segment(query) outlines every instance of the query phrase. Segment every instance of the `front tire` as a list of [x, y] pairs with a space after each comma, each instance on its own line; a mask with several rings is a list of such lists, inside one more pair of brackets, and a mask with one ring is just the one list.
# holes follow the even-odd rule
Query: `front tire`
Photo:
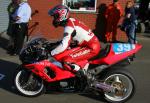
[[43, 80], [34, 74], [30, 71], [28, 71], [24, 69], [20, 69], [16, 74], [14, 79], [14, 83], [17, 90], [23, 95], [29, 97], [33, 97], [41, 95], [43, 92], [44, 94], [45, 88], [43, 82]]
[[123, 103], [131, 98], [135, 93], [136, 89], [136, 85], [135, 80], [131, 73], [124, 69], [111, 69], [113, 70], [109, 70], [106, 72], [105, 73], [102, 78], [104, 81], [104, 83], [109, 85], [115, 89], [110, 92], [105, 92], [104, 90], [104, 94], [103, 94], [106, 101], [110, 102], [111, 103]]

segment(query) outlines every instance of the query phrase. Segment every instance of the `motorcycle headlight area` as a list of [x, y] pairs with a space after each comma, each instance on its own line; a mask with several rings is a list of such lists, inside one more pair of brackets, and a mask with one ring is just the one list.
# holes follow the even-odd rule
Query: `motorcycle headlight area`
[[37, 44], [35, 45], [31, 45], [27, 47], [23, 50], [21, 51], [23, 52], [21, 52], [19, 57], [22, 62], [25, 63], [30, 63], [38, 61], [43, 60], [48, 58], [48, 54], [45, 49], [46, 48], [41, 47], [41, 45]]

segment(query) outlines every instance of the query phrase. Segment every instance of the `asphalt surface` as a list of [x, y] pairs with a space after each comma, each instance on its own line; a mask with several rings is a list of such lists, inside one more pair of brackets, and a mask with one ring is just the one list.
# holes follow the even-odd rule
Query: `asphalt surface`
[[[13, 87], [12, 82], [13, 78], [13, 74], [15, 70], [15, 69], [20, 63], [20, 62], [17, 56], [9, 56], [6, 52], [7, 39], [1, 38], [0, 39], [0, 103], [105, 103], [101, 97], [94, 95], [88, 94], [90, 95], [85, 95], [69, 93], [57, 93], [59, 92], [53, 93], [47, 93], [41, 96], [32, 98], [22, 97], [24, 96], [19, 95]], [[137, 54], [135, 60], [129, 66], [125, 67], [130, 70], [133, 74], [136, 79], [137, 83], [137, 90], [135, 96], [130, 100], [126, 102], [129, 103], [149, 103], [150, 101], [150, 54], [149, 56], [150, 50], [150, 37], [146, 36], [141, 36], [139, 37], [138, 38], [138, 42], [143, 45], [143, 46], [142, 50], [138, 53]]]

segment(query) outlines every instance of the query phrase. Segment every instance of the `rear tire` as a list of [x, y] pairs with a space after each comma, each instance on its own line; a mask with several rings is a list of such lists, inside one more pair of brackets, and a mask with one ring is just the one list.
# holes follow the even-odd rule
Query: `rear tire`
[[104, 91], [103, 95], [105, 100], [111, 103], [123, 103], [128, 100], [132, 98], [131, 97], [135, 94], [136, 88], [136, 83], [134, 78], [130, 72], [129, 72], [125, 69], [111, 69], [113, 70], [109, 70], [105, 71], [104, 75], [101, 78], [101, 80], [104, 80], [104, 83], [111, 85], [111, 87], [112, 87], [116, 88], [114, 90], [110, 92], [106, 92]]
[[15, 75], [14, 81], [15, 87], [19, 92], [20, 93], [25, 96], [29, 97], [33, 97], [38, 96], [44, 93], [45, 92], [45, 88], [43, 82], [43, 80], [34, 74], [30, 71], [28, 71], [24, 69], [21, 69], [17, 71]]

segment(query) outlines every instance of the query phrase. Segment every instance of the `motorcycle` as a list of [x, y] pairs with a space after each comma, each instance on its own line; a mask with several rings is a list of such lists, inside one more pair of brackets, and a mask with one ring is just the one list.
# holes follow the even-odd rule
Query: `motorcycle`
[[48, 87], [49, 85], [58, 89], [64, 92], [66, 91], [79, 92], [86, 91], [86, 90], [91, 92], [92, 93], [97, 92], [95, 93], [103, 94], [104, 99], [112, 103], [124, 102], [131, 98], [135, 93], [136, 89], [135, 79], [131, 73], [125, 69], [119, 68], [113, 68], [114, 65], [117, 64], [121, 63], [121, 61], [126, 61], [130, 62], [133, 60], [135, 53], [136, 53], [140, 50], [142, 46], [139, 44], [117, 43], [106, 44], [108, 45], [102, 49], [98, 55], [90, 60], [80, 61], [80, 64], [85, 64], [86, 61], [87, 63], [88, 69], [84, 70], [83, 70], [86, 76], [86, 79], [81, 78], [77, 76], [71, 71], [67, 70], [63, 67], [62, 58], [67, 55], [68, 55], [75, 50], [80, 49], [82, 48], [78, 47], [80, 48], [73, 48], [73, 46], [68, 48], [69, 50], [56, 56], [57, 59], [55, 59], [50, 55], [50, 51], [58, 45], [58, 43], [53, 43], [49, 41], [44, 38], [35, 38], [31, 40], [23, 47], [19, 56], [19, 57], [22, 63], [17, 69], [15, 74], [14, 77], [14, 84], [16, 88], [22, 95], [30, 97], [38, 96], [44, 93]]

